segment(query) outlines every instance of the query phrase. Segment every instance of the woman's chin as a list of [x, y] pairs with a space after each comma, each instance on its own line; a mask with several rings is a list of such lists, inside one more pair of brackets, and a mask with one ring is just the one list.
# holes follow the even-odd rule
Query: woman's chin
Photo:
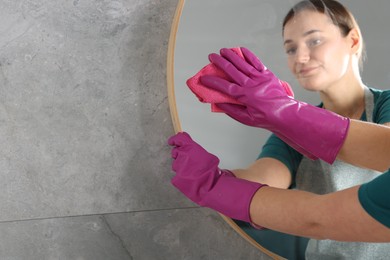
[[319, 91], [320, 91], [320, 87], [316, 85], [310, 84], [301, 84], [301, 85], [305, 90], [314, 92]]
[[299, 80], [300, 85], [306, 90], [309, 91], [320, 91], [321, 89], [321, 85], [317, 83], [313, 80]]
[[320, 89], [314, 88], [310, 88], [304, 87], [305, 90], [312, 92], [318, 92], [319, 90]]

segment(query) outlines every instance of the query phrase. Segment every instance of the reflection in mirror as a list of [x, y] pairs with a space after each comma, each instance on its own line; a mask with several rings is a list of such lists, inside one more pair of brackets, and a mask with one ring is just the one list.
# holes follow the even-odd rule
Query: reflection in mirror
[[[379, 172], [362, 169], [337, 161], [332, 165], [319, 161], [312, 161], [300, 156], [296, 151], [286, 150], [295, 156], [292, 164], [288, 164], [285, 157], [280, 157], [261, 151], [270, 136], [270, 132], [257, 128], [248, 127], [228, 117], [222, 113], [211, 113], [210, 106], [199, 102], [186, 85], [186, 81], [209, 62], [207, 58], [209, 53], [216, 52], [223, 47], [245, 46], [258, 55], [264, 64], [281, 79], [288, 82], [294, 90], [295, 98], [316, 105], [320, 104], [345, 116], [377, 123], [379, 89], [387, 89], [390, 82], [387, 71], [390, 61], [386, 57], [389, 34], [385, 32], [387, 23], [382, 20], [388, 17], [387, 12], [390, 2], [382, 2], [376, 5], [371, 5], [367, 13], [367, 0], [339, 1], [349, 8], [359, 24], [364, 39], [367, 59], [364, 63], [364, 69], [356, 73], [356, 78], [363, 80], [354, 88], [349, 86], [339, 90], [343, 106], [332, 103], [331, 96], [318, 95], [318, 91], [308, 91], [315, 84], [307, 81], [305, 75], [297, 75], [298, 81], [290, 70], [295, 71], [294, 60], [309, 58], [304, 52], [312, 51], [313, 66], [330, 64], [327, 58], [334, 57], [321, 48], [322, 41], [329, 40], [329, 35], [317, 33], [302, 38], [302, 30], [308, 26], [321, 26], [319, 18], [306, 12], [299, 13], [285, 24], [284, 39], [282, 33], [283, 20], [287, 12], [299, 1], [271, 0], [228, 0], [222, 1], [188, 0], [179, 2], [170, 40], [168, 55], [168, 84], [171, 113], [176, 131], [186, 131], [209, 152], [220, 158], [220, 167], [230, 169], [245, 168], [257, 161], [259, 154], [282, 161], [293, 177], [290, 188], [296, 188], [321, 194], [347, 188], [367, 181], [377, 176]], [[307, 258], [318, 259], [322, 257], [348, 257], [354, 259], [364, 259], [383, 258], [390, 248], [387, 244], [352, 243], [331, 241], [327, 240], [323, 241], [288, 235], [270, 230], [256, 230], [249, 224], [223, 217], [234, 229], [255, 246], [274, 258], [300, 259]], [[341, 60], [333, 59], [332, 67], [342, 71]], [[330, 86], [332, 77], [328, 76], [322, 80]], [[284, 46], [285, 39], [293, 40]], [[273, 154], [284, 153], [275, 150]], [[351, 97], [355, 97], [355, 102], [351, 102]], [[311, 74], [304, 71], [300, 74]]]

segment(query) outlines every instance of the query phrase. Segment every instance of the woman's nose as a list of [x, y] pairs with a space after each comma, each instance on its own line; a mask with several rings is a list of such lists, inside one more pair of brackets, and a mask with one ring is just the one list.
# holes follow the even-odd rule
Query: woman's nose
[[304, 48], [300, 48], [296, 50], [295, 61], [298, 63], [307, 63], [310, 59], [310, 53], [308, 49]]

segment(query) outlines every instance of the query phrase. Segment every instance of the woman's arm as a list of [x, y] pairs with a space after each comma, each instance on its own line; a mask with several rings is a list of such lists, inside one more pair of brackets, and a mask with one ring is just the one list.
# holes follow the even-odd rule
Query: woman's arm
[[278, 160], [271, 158], [262, 158], [257, 160], [250, 166], [246, 169], [237, 169], [233, 171], [234, 175], [238, 178], [245, 179], [249, 181], [266, 184], [272, 187], [287, 189], [291, 184], [291, 174], [289, 170], [283, 163]]
[[348, 163], [361, 167], [378, 170], [383, 172], [390, 168], [390, 123], [383, 125], [374, 124], [356, 120], [351, 120], [348, 132], [347, 137], [338, 155], [338, 159], [342, 160]]
[[337, 192], [324, 195], [318, 195], [307, 192], [295, 190], [286, 190], [269, 187], [264, 187], [258, 190], [254, 196], [250, 206], [250, 214], [252, 221], [258, 225], [282, 232], [302, 236], [320, 239], [328, 239], [344, 241], [377, 242], [390, 242], [390, 229], [380, 223], [374, 219], [362, 208], [358, 198], [358, 186]]
[[[390, 183], [390, 172], [384, 173], [360, 189], [365, 188], [365, 193], [359, 193], [361, 199], [366, 198], [365, 206], [368, 210], [362, 209], [358, 194], [359, 186], [354, 187], [341, 191], [324, 195], [318, 195], [308, 192], [270, 187], [258, 183], [236, 178], [230, 171], [218, 169], [219, 160], [216, 156], [209, 153], [192, 139], [187, 133], [179, 133], [168, 140], [169, 145], [173, 146], [171, 153], [173, 159], [172, 168], [176, 173], [172, 180], [172, 184], [193, 201], [204, 207], [208, 207], [232, 218], [248, 222], [253, 222], [258, 225], [286, 233], [322, 239], [330, 239], [346, 241], [377, 242], [390, 242], [390, 229], [374, 219], [378, 219], [390, 227], [390, 213], [388, 209], [388, 200], [390, 193], [388, 187]], [[261, 167], [260, 163], [253, 167]]]
[[[359, 201], [357, 193], [359, 186], [326, 195], [319, 195], [307, 192], [294, 190], [283, 190], [291, 185], [291, 174], [285, 165], [279, 161], [271, 158], [264, 158], [258, 160], [247, 169], [233, 171], [236, 176], [247, 180], [262, 183], [266, 183], [271, 187], [264, 187], [256, 193], [251, 203], [250, 210], [252, 221], [257, 224], [281, 232], [320, 239], [329, 239], [345, 241], [384, 242], [390, 242], [390, 229], [380, 223], [370, 216], [362, 207]], [[337, 158], [358, 166], [384, 171], [390, 168], [390, 124], [384, 125], [374, 124], [356, 120], [351, 120], [348, 135]]]
[[[302, 236], [320, 239], [330, 239], [344, 241], [377, 242], [390, 242], [390, 229], [377, 221], [366, 212], [362, 207], [357, 194], [359, 186], [324, 195], [319, 195], [303, 191], [278, 189], [273, 187], [286, 188], [275, 182], [271, 187], [265, 187], [259, 190], [253, 198], [250, 208], [251, 220], [258, 225], [282, 232]], [[379, 125], [351, 119], [348, 135], [339, 153], [338, 158], [354, 165], [384, 171], [390, 168], [390, 125]], [[268, 174], [272, 177], [272, 170], [283, 171], [282, 163], [276, 160], [273, 168], [264, 167], [262, 162], [256, 163], [249, 168], [256, 177], [255, 171], [260, 172], [264, 170], [264, 176], [260, 179], [246, 178], [248, 180], [266, 183]], [[282, 166], [278, 167], [279, 162]]]

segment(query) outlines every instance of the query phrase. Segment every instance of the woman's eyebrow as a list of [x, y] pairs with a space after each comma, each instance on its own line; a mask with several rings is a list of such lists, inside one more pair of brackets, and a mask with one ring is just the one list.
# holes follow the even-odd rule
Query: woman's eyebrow
[[[303, 37], [304, 35], [304, 37], [317, 32], [321, 32], [321, 30], [315, 29], [311, 30], [310, 30], [302, 34]], [[288, 39], [284, 41], [284, 45], [288, 44], [289, 43], [294, 42], [290, 39]]]

